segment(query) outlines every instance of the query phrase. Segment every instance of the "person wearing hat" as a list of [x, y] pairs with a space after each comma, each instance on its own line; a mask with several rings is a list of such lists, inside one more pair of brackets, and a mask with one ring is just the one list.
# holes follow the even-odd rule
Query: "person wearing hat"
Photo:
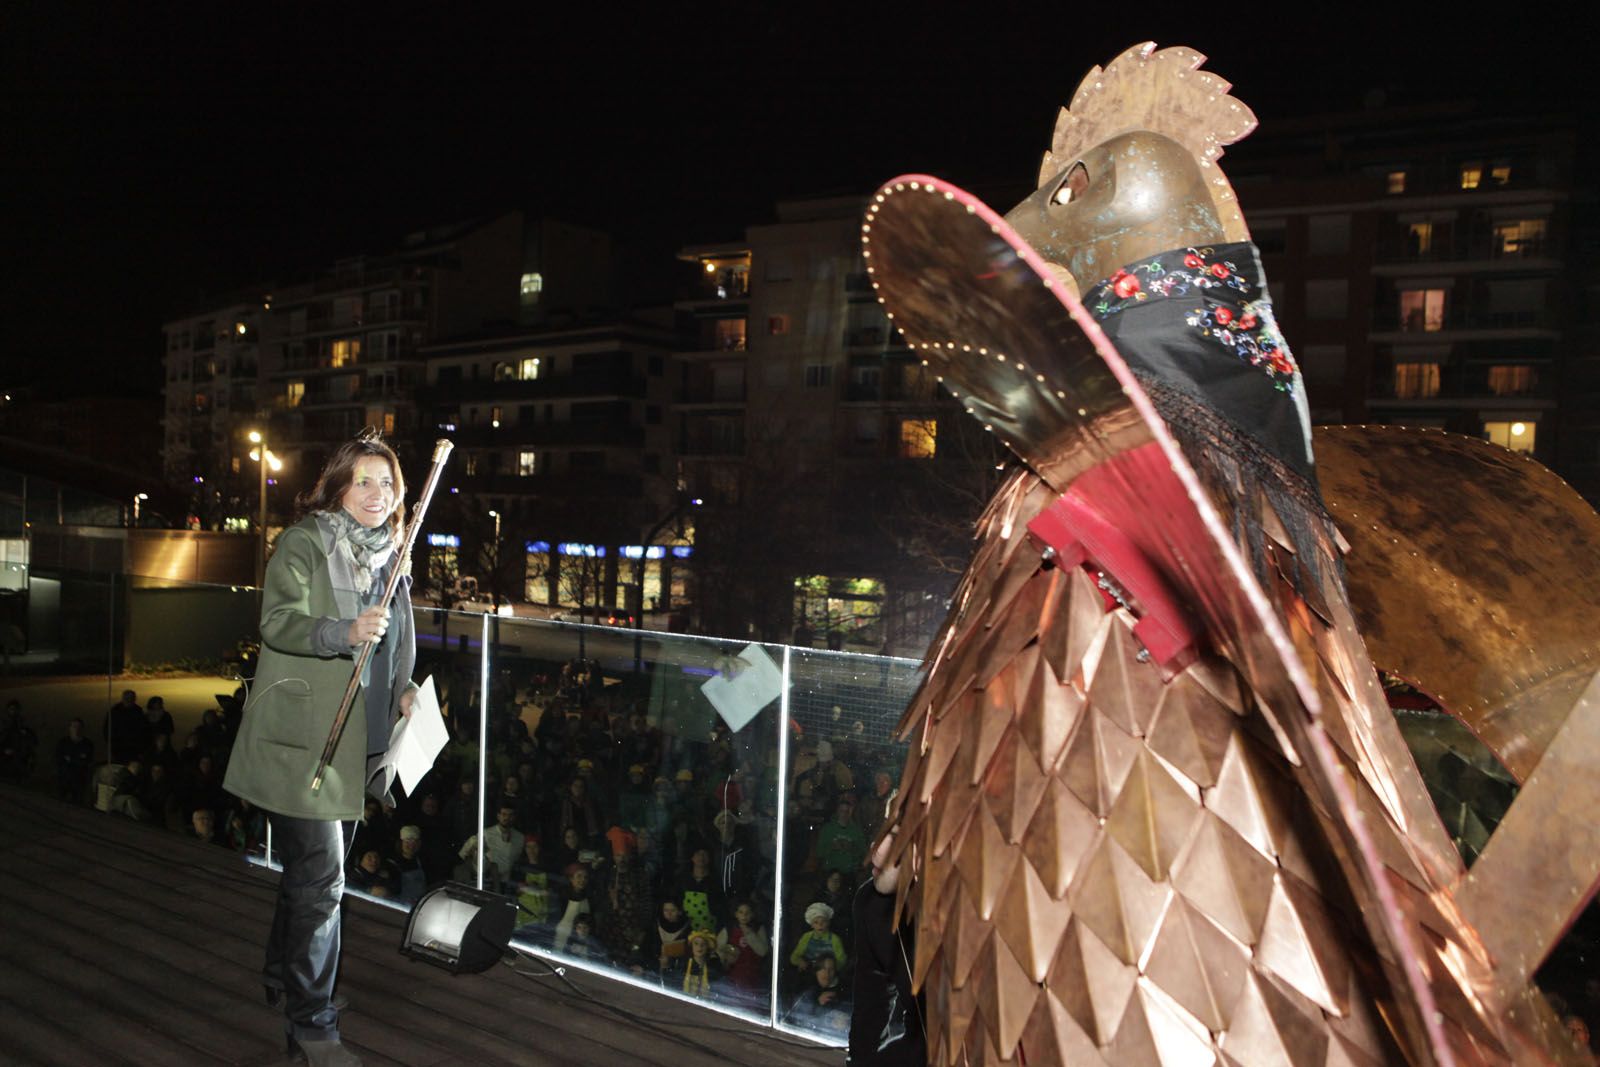
[[801, 974], [813, 970], [823, 956], [829, 957], [842, 969], [847, 959], [843, 940], [830, 930], [833, 908], [821, 902], [814, 902], [805, 909], [804, 917], [809, 929], [801, 935], [788, 959]]
[[716, 953], [716, 938], [709, 930], [697, 929], [688, 936], [688, 955], [685, 960], [682, 987], [685, 994], [702, 999], [715, 999], [714, 982], [720, 982], [722, 975], [722, 965]]
[[397, 851], [385, 864], [386, 877], [395, 885], [395, 896], [403, 902], [410, 903], [420, 899], [427, 886], [428, 878], [421, 858], [422, 832], [418, 825], [408, 825], [401, 828], [397, 840]]

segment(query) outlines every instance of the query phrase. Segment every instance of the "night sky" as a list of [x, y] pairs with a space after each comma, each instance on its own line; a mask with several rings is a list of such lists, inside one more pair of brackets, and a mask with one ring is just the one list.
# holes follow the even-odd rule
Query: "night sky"
[[1384, 88], [1391, 102], [1514, 95], [1560, 108], [1583, 102], [1576, 72], [1554, 62], [1534, 72], [1539, 51], [1575, 38], [1556, 26], [1488, 28], [1461, 13], [1438, 25], [1361, 17], [1355, 5], [1309, 22], [1246, 3], [1187, 5], [1144, 17], [1156, 5], [890, 4], [769, 4], [580, 4], [562, 16], [553, 5], [526, 5], [529, 14], [462, 21], [403, 5], [194, 6], [175, 14], [155, 4], [9, 6], [4, 27], [5, 229], [9, 263], [1, 379], [53, 396], [119, 392], [159, 394], [162, 323], [237, 285], [311, 270], [340, 256], [388, 251], [406, 231], [515, 207], [609, 229], [661, 258], [685, 244], [733, 238], [785, 196], [863, 193], [895, 173], [924, 169], [980, 189], [1031, 178], [1059, 108], [1088, 67], [1143, 39], [1195, 46], [1261, 117], [1359, 108], [1367, 89]]

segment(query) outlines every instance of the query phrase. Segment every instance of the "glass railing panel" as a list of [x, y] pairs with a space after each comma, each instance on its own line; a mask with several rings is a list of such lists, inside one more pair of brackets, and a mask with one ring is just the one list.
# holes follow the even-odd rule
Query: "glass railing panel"
[[449, 737], [429, 770], [409, 792], [400, 780], [392, 785], [389, 805], [367, 798], [365, 819], [354, 830], [346, 886], [407, 908], [427, 890], [451, 880], [478, 886], [481, 872], [478, 829], [484, 821], [481, 749], [483, 676], [486, 662], [485, 615], [420, 607], [413, 609], [417, 658], [412, 679], [432, 691]]
[[780, 962], [775, 1018], [778, 1024], [830, 1042], [843, 1043], [848, 1031], [854, 955], [853, 900], [865, 876], [868, 851], [878, 835], [904, 762], [905, 746], [894, 739], [894, 731], [919, 681], [917, 661], [805, 649], [791, 649], [788, 715], [794, 737], [787, 746], [783, 886], [778, 926]]
[[519, 903], [517, 942], [658, 989], [766, 1021], [770, 1015], [771, 917], [775, 898], [782, 648], [609, 627], [502, 619], [494, 659], [491, 765], [500, 770], [498, 801], [517, 807], [512, 819], [525, 840], [536, 839], [502, 885]]

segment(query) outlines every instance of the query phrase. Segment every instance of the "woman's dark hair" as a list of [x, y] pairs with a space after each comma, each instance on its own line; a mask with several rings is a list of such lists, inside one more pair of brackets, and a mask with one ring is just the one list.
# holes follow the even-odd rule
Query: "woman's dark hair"
[[394, 480], [395, 508], [387, 521], [393, 537], [398, 541], [404, 532], [404, 509], [405, 487], [400, 463], [395, 453], [376, 431], [369, 429], [353, 440], [341, 445], [327, 462], [313, 487], [297, 496], [295, 502], [295, 520], [319, 511], [336, 511], [340, 508], [343, 495], [353, 484], [355, 466], [365, 457], [378, 457], [386, 460], [390, 466]]

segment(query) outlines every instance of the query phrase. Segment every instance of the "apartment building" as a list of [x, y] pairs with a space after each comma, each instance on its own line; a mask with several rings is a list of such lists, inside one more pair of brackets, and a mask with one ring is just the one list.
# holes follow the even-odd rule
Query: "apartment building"
[[1579, 130], [1569, 116], [1498, 114], [1472, 104], [1367, 111], [1276, 122], [1229, 153], [1227, 164], [1266, 266], [1281, 320], [1307, 378], [1314, 421], [1404, 424], [1478, 435], [1549, 464], [1594, 501], [1600, 499], [1600, 353], [1594, 349], [1593, 269], [1583, 255], [1594, 234], [1579, 166]]
[[596, 231], [512, 211], [491, 220], [419, 230], [382, 255], [348, 257], [296, 280], [263, 283], [199, 313], [165, 324], [164, 466], [168, 482], [191, 486], [191, 522], [208, 529], [253, 527], [261, 513], [260, 468], [263, 436], [269, 465], [266, 508], [270, 525], [287, 517], [293, 493], [274, 489], [279, 478], [296, 492], [310, 482], [333, 447], [370, 425], [385, 432], [410, 470], [425, 464], [432, 426], [423, 418], [419, 393], [426, 379], [423, 347], [443, 339], [604, 312], [612, 302], [610, 240]]
[[673, 414], [677, 470], [688, 495], [702, 501], [697, 528], [697, 599], [707, 627], [719, 632], [808, 639], [861, 649], [919, 651], [943, 609], [943, 597], [955, 574], [917, 551], [931, 527], [962, 540], [973, 500], [948, 491], [994, 466], [986, 444], [972, 449], [956, 408], [889, 326], [864, 270], [858, 239], [865, 197], [779, 202], [774, 223], [750, 226], [739, 242], [688, 246], [678, 253], [687, 271], [677, 304], [689, 342], [678, 358]]
[[431, 429], [457, 444], [429, 529], [435, 530], [422, 571], [433, 585], [444, 585], [452, 575], [473, 577], [486, 598], [550, 608], [595, 609], [600, 617], [670, 612], [683, 601], [694, 526], [688, 499], [677, 491], [668, 414], [672, 399], [668, 379], [677, 342], [669, 309], [632, 318], [535, 329], [423, 347], [426, 381], [415, 395]]

